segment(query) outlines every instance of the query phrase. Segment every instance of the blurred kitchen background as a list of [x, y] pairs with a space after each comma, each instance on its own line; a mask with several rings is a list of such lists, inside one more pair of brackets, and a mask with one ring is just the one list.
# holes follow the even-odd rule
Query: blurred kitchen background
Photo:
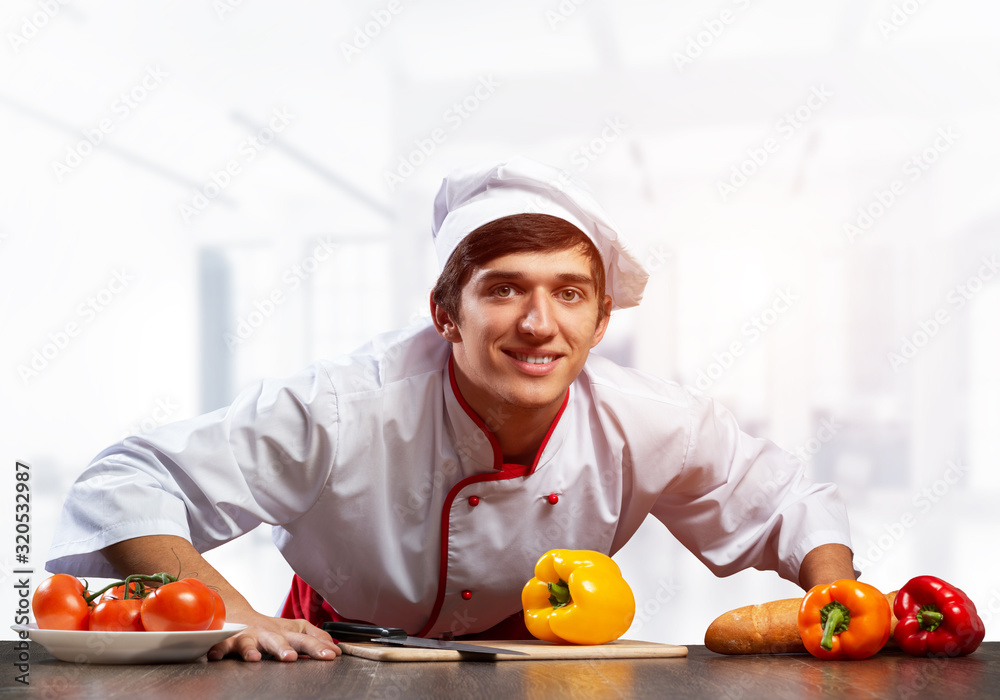
[[[807, 460], [812, 476], [839, 483], [851, 514], [855, 550], [865, 581], [890, 591], [917, 574], [935, 574], [963, 588], [980, 604], [990, 640], [1000, 640], [1000, 559], [993, 556], [1000, 482], [1000, 81], [999, 6], [985, 0], [868, 2], [564, 0], [473, 3], [444, 0], [355, 2], [205, 0], [152, 4], [110, 0], [8, 0], [0, 11], [0, 281], [0, 447], [2, 512], [13, 512], [16, 460], [31, 465], [31, 586], [38, 585], [64, 493], [97, 451], [128, 434], [225, 405], [247, 384], [350, 350], [375, 333], [421, 320], [436, 270], [429, 232], [431, 202], [442, 175], [457, 166], [524, 153], [587, 181], [653, 273], [641, 307], [615, 314], [601, 353], [719, 398], [750, 433], [769, 438]], [[653, 521], [617, 556], [637, 595], [635, 638], [699, 645], [712, 618], [733, 607], [801, 594], [773, 573], [751, 571], [718, 580]], [[280, 608], [291, 576], [264, 527], [207, 555], [262, 612]], [[15, 610], [17, 582], [13, 517], [0, 524], [0, 609]]]

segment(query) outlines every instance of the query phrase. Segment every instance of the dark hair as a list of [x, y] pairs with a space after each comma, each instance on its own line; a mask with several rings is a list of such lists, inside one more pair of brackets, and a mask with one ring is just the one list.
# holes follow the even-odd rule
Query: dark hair
[[520, 253], [544, 251], [559, 251], [577, 248], [589, 259], [598, 301], [598, 323], [605, 316], [605, 270], [600, 254], [592, 240], [574, 225], [558, 217], [542, 214], [515, 214], [497, 219], [476, 229], [465, 237], [451, 254], [432, 291], [432, 300], [454, 320], [459, 321], [458, 314], [462, 289], [474, 270], [501, 256]]

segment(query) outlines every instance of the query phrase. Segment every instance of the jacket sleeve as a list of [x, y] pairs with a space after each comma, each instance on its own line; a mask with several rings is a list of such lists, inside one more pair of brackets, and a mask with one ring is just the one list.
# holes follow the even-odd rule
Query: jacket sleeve
[[231, 406], [192, 419], [166, 425], [144, 436], [130, 437], [100, 453], [69, 490], [46, 565], [48, 571], [91, 576], [115, 576], [114, 571], [99, 550], [125, 539], [148, 535], [174, 535], [186, 538], [200, 551], [206, 551], [249, 531], [263, 522], [277, 526], [295, 519], [314, 503], [330, 473], [336, 449], [337, 398], [328, 374], [322, 365], [315, 365], [287, 380], [261, 382], [241, 393]]
[[692, 396], [688, 440], [680, 470], [673, 475], [651, 511], [691, 551], [717, 575], [726, 576], [749, 567], [776, 571], [781, 577], [798, 584], [800, 564], [809, 551], [822, 544], [837, 543], [852, 547], [846, 510], [833, 484], [814, 483], [805, 477], [803, 463], [768, 440], [751, 437], [740, 430], [732, 414], [709, 398]]

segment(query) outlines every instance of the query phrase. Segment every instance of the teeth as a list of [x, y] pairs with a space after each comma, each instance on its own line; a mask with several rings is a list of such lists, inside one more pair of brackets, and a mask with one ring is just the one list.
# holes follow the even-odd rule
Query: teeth
[[553, 356], [532, 356], [520, 354], [515, 354], [516, 359], [520, 361], [535, 364], [545, 364], [554, 361], [555, 357]]

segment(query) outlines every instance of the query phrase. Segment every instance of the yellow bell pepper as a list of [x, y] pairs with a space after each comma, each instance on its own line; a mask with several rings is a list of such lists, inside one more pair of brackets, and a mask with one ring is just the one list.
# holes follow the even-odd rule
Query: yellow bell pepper
[[617, 564], [608, 556], [595, 551], [555, 549], [546, 553], [536, 564], [533, 577], [522, 590], [522, 602], [527, 629], [535, 637], [549, 642], [583, 644], [602, 644], [617, 639], [629, 629], [635, 613], [635, 600], [631, 589], [625, 581]]

